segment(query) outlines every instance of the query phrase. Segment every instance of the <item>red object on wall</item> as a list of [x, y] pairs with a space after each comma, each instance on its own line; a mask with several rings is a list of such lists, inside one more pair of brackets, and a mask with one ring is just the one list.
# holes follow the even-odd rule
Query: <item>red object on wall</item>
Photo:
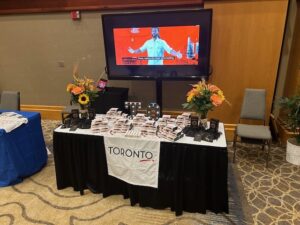
[[80, 20], [80, 11], [71, 11], [71, 16], [72, 20]]

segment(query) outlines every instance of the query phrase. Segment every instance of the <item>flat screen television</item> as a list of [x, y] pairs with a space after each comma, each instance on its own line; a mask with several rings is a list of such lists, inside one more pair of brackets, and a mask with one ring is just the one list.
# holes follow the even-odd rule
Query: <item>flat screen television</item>
[[109, 79], [144, 79], [181, 80], [198, 79], [203, 78], [207, 79], [210, 73], [210, 51], [211, 41], [212, 9], [198, 9], [196, 10], [189, 10], [169, 11], [115, 14], [106, 14], [102, 15], [103, 30], [104, 38], [106, 61], [106, 67]]

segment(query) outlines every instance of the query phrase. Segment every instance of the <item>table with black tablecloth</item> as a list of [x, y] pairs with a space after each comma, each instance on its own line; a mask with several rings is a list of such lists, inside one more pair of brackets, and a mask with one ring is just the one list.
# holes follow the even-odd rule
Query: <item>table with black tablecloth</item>
[[117, 194], [121, 194], [126, 198], [130, 198], [131, 205], [139, 204], [142, 207], [151, 207], [157, 209], [161, 209], [169, 207], [176, 212], [176, 215], [181, 215], [183, 211], [204, 213], [208, 210], [217, 213], [228, 212], [227, 168], [228, 161], [227, 154], [227, 149], [223, 123], [219, 126], [222, 134], [218, 141], [212, 143], [206, 142], [195, 142], [189, 137], [185, 137], [175, 142], [162, 141], [160, 151], [159, 173], [158, 188], [148, 187], [133, 185], [127, 183], [114, 177], [108, 175], [103, 136], [91, 133], [89, 130], [79, 130], [71, 132], [58, 128], [54, 131], [53, 142], [54, 140], [54, 153], [57, 183], [57, 188], [61, 189], [69, 187], [73, 187], [75, 191], [83, 192], [87, 188], [97, 193], [103, 193], [104, 197]]
[[28, 123], [24, 124], [8, 133], [6, 133], [4, 129], [0, 129], [0, 187], [3, 186], [13, 185], [22, 181], [24, 177], [27, 177], [39, 171], [46, 164], [47, 160], [47, 152], [42, 131], [41, 124], [41, 118], [39, 113], [33, 112], [13, 111], [19, 114], [28, 119]]

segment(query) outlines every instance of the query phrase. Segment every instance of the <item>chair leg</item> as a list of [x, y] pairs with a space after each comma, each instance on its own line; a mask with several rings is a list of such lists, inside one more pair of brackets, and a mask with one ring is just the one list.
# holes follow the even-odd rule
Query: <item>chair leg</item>
[[[267, 143], [267, 141], [263, 140], [262, 139], [262, 143], [261, 150], [264, 151], [265, 147], [265, 146]], [[260, 151], [258, 149], [257, 151], [257, 157], [259, 157], [259, 155]]]
[[233, 148], [234, 152], [233, 157], [233, 163], [235, 163], [236, 155], [236, 148], [237, 134], [236, 129], [234, 133]]
[[266, 168], [268, 168], [269, 157], [271, 145], [271, 140], [268, 140], [267, 142], [268, 148], [266, 158]]

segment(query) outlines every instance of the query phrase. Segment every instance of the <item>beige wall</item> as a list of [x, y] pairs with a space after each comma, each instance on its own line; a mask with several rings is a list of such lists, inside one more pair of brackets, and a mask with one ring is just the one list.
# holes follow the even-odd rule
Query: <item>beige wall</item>
[[[83, 12], [81, 21], [72, 21], [68, 13], [21, 15], [0, 16], [0, 90], [21, 90], [21, 104], [54, 105], [66, 105], [70, 97], [65, 91], [66, 84], [72, 80], [73, 63], [79, 62], [79, 73], [87, 74], [96, 79], [101, 73], [105, 64], [101, 22], [101, 14], [97, 12]], [[220, 0], [218, 1], [207, 1], [205, 7], [214, 9], [213, 21], [211, 61], [214, 71], [210, 80], [222, 88], [227, 98], [231, 102], [231, 106], [225, 105], [210, 113], [209, 117], [216, 117], [227, 123], [236, 123], [239, 114], [244, 88], [248, 87], [255, 88], [267, 88], [267, 96], [268, 112], [270, 112], [272, 99], [274, 91], [287, 7], [288, 0], [226, 1]], [[185, 95], [189, 88], [189, 82], [178, 81], [174, 82], [168, 81], [163, 83], [163, 101], [165, 109], [181, 110], [181, 105], [185, 100]], [[143, 101], [144, 105], [155, 99], [155, 87], [153, 81], [109, 81], [110, 86], [122, 86], [130, 88], [130, 99]]]

